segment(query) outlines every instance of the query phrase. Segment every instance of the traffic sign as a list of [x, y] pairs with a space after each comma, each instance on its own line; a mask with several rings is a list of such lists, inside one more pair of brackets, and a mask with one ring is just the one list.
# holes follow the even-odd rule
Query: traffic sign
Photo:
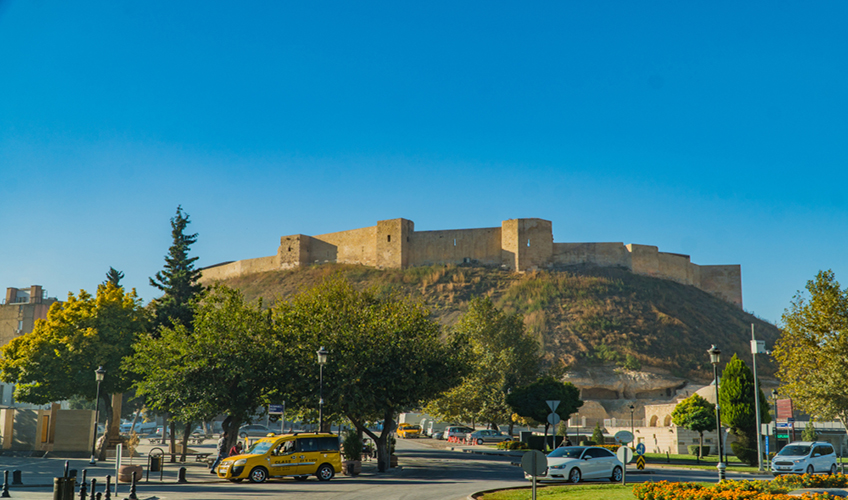
[[633, 456], [633, 452], [631, 448], [627, 446], [622, 446], [617, 449], [616, 455], [623, 464], [627, 464], [631, 461]]
[[643, 455], [639, 455], [636, 460], [636, 464], [637, 468], [641, 470], [645, 468], [645, 459]]
[[557, 407], [559, 406], [560, 402], [559, 400], [547, 400], [546, 402], [552, 412], [555, 412]]
[[283, 414], [285, 410], [285, 405], [283, 404], [269, 404], [268, 409], [268, 413], [271, 414]]
[[615, 436], [616, 440], [617, 440], [623, 444], [628, 444], [634, 440], [633, 434], [625, 430], [623, 430], [616, 433]]
[[550, 413], [547, 418], [548, 423], [554, 426], [555, 426], [561, 421], [561, 417], [556, 413]]
[[644, 455], [645, 451], [645, 444], [643, 443], [639, 443], [636, 447], [636, 454], [640, 456]]
[[778, 429], [790, 429], [793, 427], [793, 423], [792, 422], [788, 422], [784, 423], [778, 422], [776, 425]]
[[531, 450], [522, 455], [521, 465], [523, 470], [529, 475], [534, 477], [544, 475], [547, 469], [547, 457], [541, 452], [537, 450]]

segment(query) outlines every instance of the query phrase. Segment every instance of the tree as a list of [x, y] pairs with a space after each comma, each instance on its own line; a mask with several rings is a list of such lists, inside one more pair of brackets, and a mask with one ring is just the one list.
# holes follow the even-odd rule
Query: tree
[[220, 414], [227, 414], [223, 429], [228, 433], [228, 448], [236, 442], [238, 428], [253, 415], [256, 409], [269, 404], [269, 394], [276, 390], [279, 381], [295, 375], [296, 365], [289, 365], [284, 352], [280, 352], [274, 340], [273, 321], [269, 311], [262, 311], [260, 302], [248, 305], [237, 290], [216, 285], [198, 306], [192, 331], [180, 323], [171, 328], [162, 329], [159, 336], [149, 335], [142, 336], [137, 343], [135, 355], [126, 359], [126, 368], [139, 375], [136, 385], [139, 394], [144, 395], [150, 408], [169, 413], [176, 419], [185, 422], [208, 420]]
[[156, 274], [154, 278], [150, 278], [150, 285], [164, 292], [163, 296], [153, 301], [152, 305], [155, 316], [155, 327], [160, 328], [171, 328], [178, 322], [188, 329], [192, 329], [193, 315], [192, 305], [202, 291], [202, 286], [198, 282], [201, 272], [194, 268], [194, 263], [199, 257], [188, 257], [190, 246], [197, 241], [197, 233], [187, 235], [185, 231], [190, 221], [188, 216], [178, 205], [176, 215], [170, 221], [172, 229], [172, 244], [166, 257], [164, 269]]
[[111, 283], [117, 287], [120, 287], [120, 280], [124, 278], [124, 273], [110, 266], [109, 270], [106, 274], [106, 279], [103, 284]]
[[778, 364], [777, 376], [782, 381], [781, 394], [791, 398], [800, 409], [820, 420], [836, 419], [848, 427], [848, 388], [844, 382], [848, 377], [848, 291], [842, 290], [832, 270], [818, 272], [815, 279], [806, 282], [806, 293], [798, 291], [782, 316], [781, 334], [773, 351]]
[[[197, 233], [187, 235], [185, 231], [190, 221], [188, 215], [178, 206], [174, 217], [170, 220], [172, 231], [172, 244], [166, 257], [164, 269], [156, 274], [154, 278], [150, 278], [150, 285], [164, 292], [163, 296], [152, 301], [151, 306], [154, 316], [155, 327], [151, 334], [158, 335], [162, 328], [171, 328], [180, 323], [186, 332], [192, 332], [194, 316], [193, 306], [201, 295], [203, 288], [198, 282], [201, 272], [193, 267], [198, 257], [188, 257], [191, 245], [197, 241]], [[187, 443], [191, 430], [191, 422], [185, 422], [183, 441]], [[172, 419], [170, 427], [171, 449], [175, 449], [174, 435], [175, 423]]]
[[[345, 280], [336, 276], [286, 302], [280, 302], [274, 308], [274, 318], [280, 352], [287, 350], [287, 356], [279, 360], [294, 370], [287, 379], [281, 379], [276, 383], [288, 404], [300, 408], [317, 408], [318, 370], [315, 353], [323, 345], [329, 352], [329, 360], [324, 369], [324, 414], [344, 415], [357, 429], [373, 439], [378, 449], [378, 469], [383, 472], [389, 468], [389, 438], [394, 428], [394, 415], [404, 409], [418, 406], [459, 384], [466, 367], [462, 346], [454, 342], [441, 342], [439, 325], [429, 318], [429, 312], [422, 305], [400, 297], [393, 292], [381, 293], [375, 289], [357, 291]], [[382, 421], [383, 429], [379, 435], [367, 427], [367, 422]]]
[[809, 421], [805, 427], [803, 431], [801, 436], [803, 441], [816, 441], [818, 436], [816, 430], [812, 421]]
[[526, 386], [513, 390], [505, 399], [516, 414], [527, 419], [540, 423], [544, 422], [546, 434], [549, 426], [547, 418], [551, 411], [545, 401], [550, 400], [560, 400], [556, 412], [562, 420], [566, 420], [583, 405], [583, 401], [579, 399], [579, 389], [569, 382], [561, 382], [549, 376], [544, 376], [539, 378], [534, 382]]
[[[719, 401], [721, 405], [721, 416], [723, 423], [729, 427], [737, 439], [731, 446], [735, 455], [748, 464], [758, 465], [758, 453], [756, 441], [759, 429], [756, 417], [753, 374], [746, 364], [734, 354], [733, 358], [725, 367], [722, 373], [719, 389]], [[761, 389], [759, 394], [761, 423], [767, 423], [771, 421], [767, 400]]]
[[[112, 419], [111, 394], [124, 393], [134, 382], [133, 374], [123, 369], [121, 365], [122, 358], [132, 353], [134, 341], [148, 327], [148, 318], [134, 290], [128, 293], [111, 283], [99, 286], [94, 297], [82, 289], [77, 297], [70, 293], [67, 301], [54, 303], [49, 310], [46, 320], [37, 321], [32, 332], [14, 339], [8, 344], [0, 348], [0, 379], [9, 383], [16, 383], [15, 400], [36, 404], [69, 399], [75, 396], [93, 399], [96, 393], [94, 370], [102, 365], [107, 372], [101, 386], [101, 401], [104, 406], [106, 419], [107, 439]], [[101, 447], [99, 454], [101, 460], [105, 459], [105, 447]]]
[[703, 435], [704, 431], [716, 430], [716, 420], [715, 405], [711, 403], [696, 393], [676, 405], [671, 415], [673, 423], [678, 426], [699, 433], [699, 448], [698, 459], [703, 458], [703, 453], [704, 439]]
[[461, 385], [445, 393], [426, 407], [425, 412], [445, 421], [456, 421], [487, 422], [495, 426], [505, 422], [509, 423], [511, 435], [514, 422], [511, 418], [512, 410], [506, 402], [506, 396], [512, 388], [530, 384], [538, 375], [541, 359], [538, 342], [526, 333], [522, 316], [517, 314], [508, 314], [496, 307], [488, 297], [472, 299], [467, 311], [454, 328], [452, 333], [460, 341], [467, 341], [470, 346], [471, 371], [463, 380]]
[[603, 445], [605, 442], [604, 436], [601, 428], [598, 421], [596, 423], [591, 439], [595, 444], [599, 445]]

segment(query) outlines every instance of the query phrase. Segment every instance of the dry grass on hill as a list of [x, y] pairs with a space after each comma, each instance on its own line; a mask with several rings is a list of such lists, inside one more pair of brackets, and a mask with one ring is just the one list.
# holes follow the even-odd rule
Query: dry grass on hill
[[[571, 267], [556, 271], [543, 271], [519, 274], [493, 268], [457, 266], [436, 266], [383, 270], [362, 266], [325, 264], [301, 269], [261, 273], [229, 280], [225, 284], [241, 289], [249, 300], [261, 298], [266, 306], [314, 285], [338, 272], [357, 287], [396, 288], [427, 305], [438, 322], [450, 326], [460, 317], [472, 297], [487, 295], [506, 311], [522, 313], [529, 332], [537, 338], [550, 359], [562, 359], [570, 365], [614, 363], [630, 368], [651, 366], [668, 369], [674, 374], [690, 378], [710, 378], [711, 370], [705, 350], [713, 343], [719, 346], [728, 359], [736, 352], [750, 364], [750, 324], [755, 323], [758, 337], [771, 345], [780, 333], [776, 327], [724, 301], [696, 288], [669, 281], [636, 275], [619, 268]], [[760, 374], [772, 374], [775, 368], [764, 356], [758, 362]]]

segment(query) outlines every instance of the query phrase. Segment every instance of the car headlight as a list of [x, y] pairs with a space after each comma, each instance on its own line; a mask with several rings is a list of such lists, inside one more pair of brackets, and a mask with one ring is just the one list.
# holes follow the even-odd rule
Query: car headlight
[[801, 463], [804, 460], [794, 460], [794, 463], [797, 464]]
[[561, 464], [557, 465], [553, 465], [548, 468], [552, 469], [562, 469], [566, 468], [566, 465], [564, 464]]
[[247, 460], [245, 459], [240, 459], [234, 462], [234, 466], [241, 466], [245, 465]]

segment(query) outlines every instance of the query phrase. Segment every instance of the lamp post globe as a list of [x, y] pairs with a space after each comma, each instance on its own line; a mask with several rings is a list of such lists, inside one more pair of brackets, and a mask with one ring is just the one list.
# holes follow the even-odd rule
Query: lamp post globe
[[725, 478], [725, 473], [726, 467], [723, 460], [721, 428], [719, 393], [719, 383], [717, 371], [718, 364], [720, 363], [720, 357], [721, 351], [713, 344], [710, 349], [707, 351], [710, 357], [710, 361], [713, 366], [716, 404], [716, 421], [717, 429], [718, 451], [719, 462], [717, 465], [719, 481], [723, 481]]
[[101, 365], [94, 371], [96, 383], [95, 414], [93, 434], [92, 441], [91, 452], [90, 465], [96, 465], [97, 462], [95, 452], [97, 436], [97, 427], [99, 419], [99, 404], [101, 383], [104, 379], [106, 371]]
[[329, 352], [322, 346], [316, 353], [319, 366], [319, 425], [318, 432], [323, 432], [323, 403], [324, 405], [323, 396], [323, 368], [327, 361]]

